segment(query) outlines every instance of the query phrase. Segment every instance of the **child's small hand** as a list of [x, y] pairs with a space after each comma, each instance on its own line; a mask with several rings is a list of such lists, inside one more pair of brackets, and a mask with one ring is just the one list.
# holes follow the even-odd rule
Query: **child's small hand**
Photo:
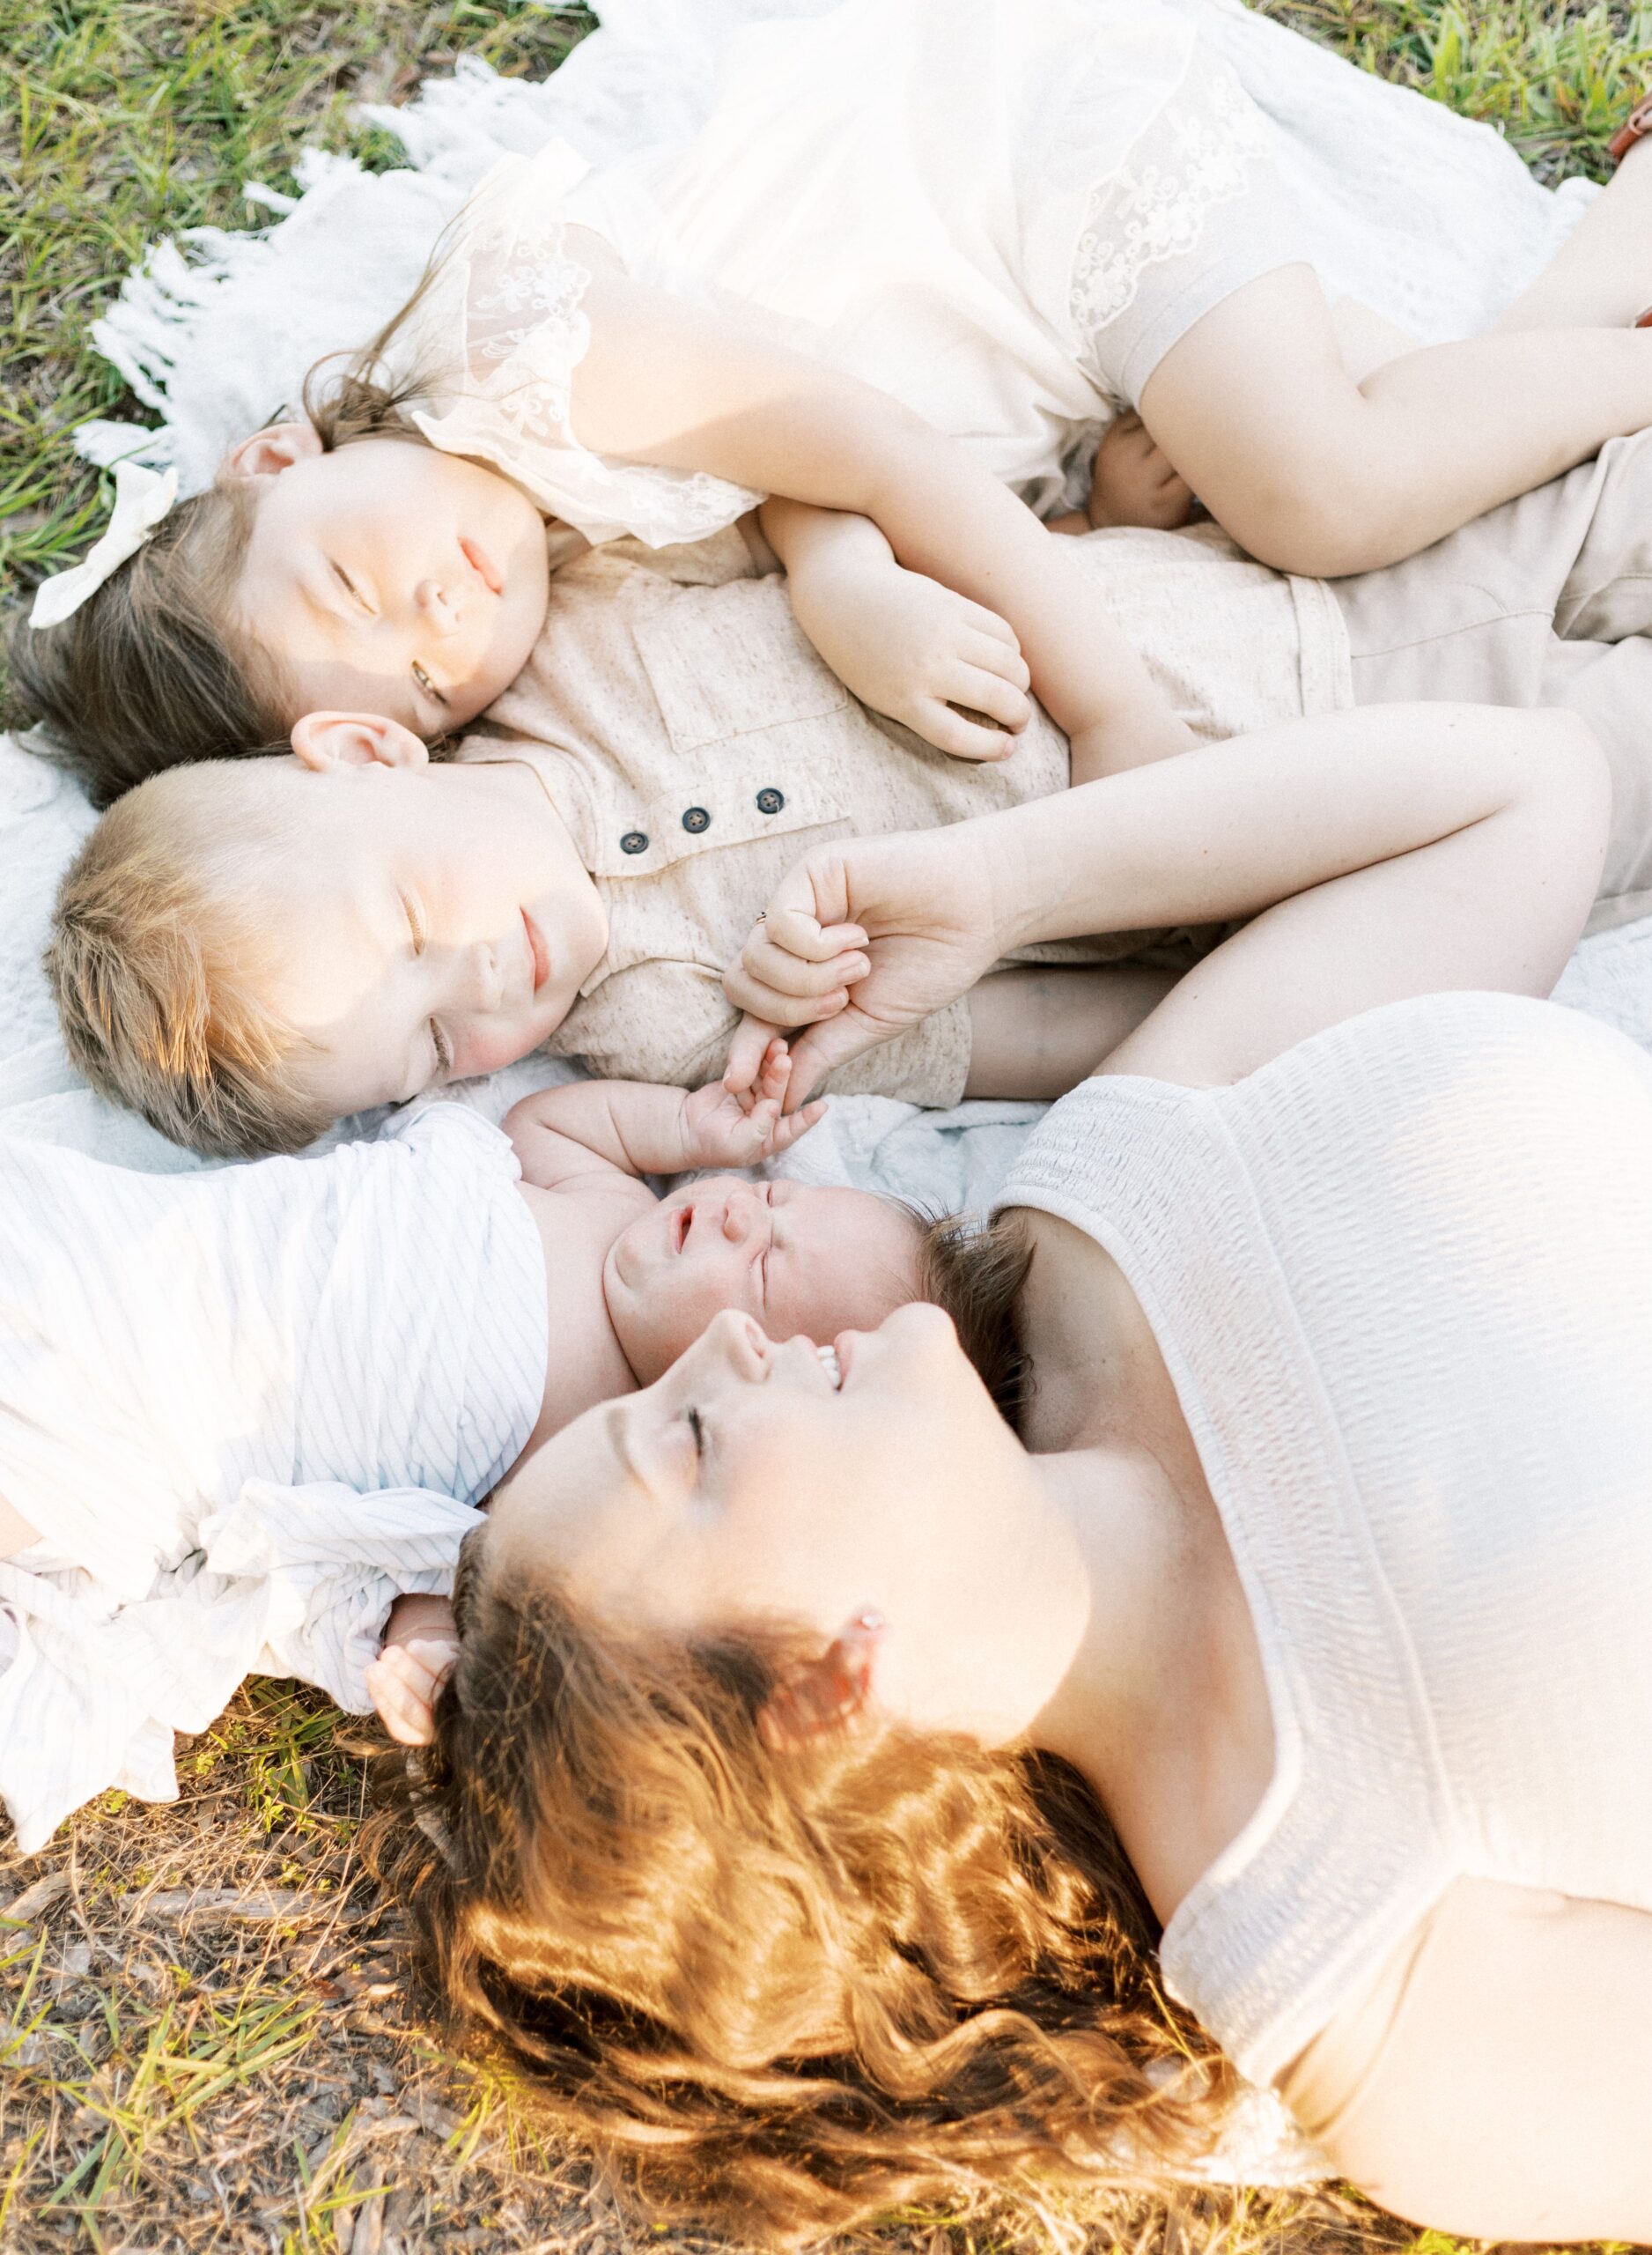
[[1096, 454], [1088, 514], [1090, 524], [1096, 529], [1129, 526], [1174, 530], [1188, 523], [1195, 499], [1191, 490], [1154, 442], [1138, 415], [1124, 410], [1104, 433]]
[[682, 1108], [686, 1167], [747, 1166], [783, 1153], [824, 1113], [822, 1101], [804, 1106], [789, 1117], [784, 1116], [784, 1105], [793, 1073], [788, 1045], [771, 1031], [754, 1075], [748, 1068], [746, 1087], [731, 1088], [728, 1077], [689, 1094]]
[[900, 567], [885, 551], [885, 560], [820, 573], [809, 582], [794, 574], [792, 589], [794, 610], [817, 650], [853, 693], [874, 710], [902, 723], [939, 750], [962, 760], [994, 762], [1006, 757], [1031, 717], [1030, 676], [1014, 631], [997, 614], [923, 575]]
[[365, 1683], [375, 1709], [389, 1736], [400, 1744], [413, 1747], [429, 1744], [434, 1734], [433, 1712], [437, 1697], [459, 1653], [457, 1637], [420, 1637], [386, 1645], [365, 1671]]

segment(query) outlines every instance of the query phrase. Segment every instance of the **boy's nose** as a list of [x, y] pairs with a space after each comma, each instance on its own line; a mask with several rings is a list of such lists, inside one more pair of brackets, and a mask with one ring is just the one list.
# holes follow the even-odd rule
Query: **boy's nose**
[[449, 599], [439, 581], [433, 578], [426, 578], [419, 582], [415, 590], [414, 601], [417, 611], [439, 636], [447, 636], [462, 625], [462, 616]]

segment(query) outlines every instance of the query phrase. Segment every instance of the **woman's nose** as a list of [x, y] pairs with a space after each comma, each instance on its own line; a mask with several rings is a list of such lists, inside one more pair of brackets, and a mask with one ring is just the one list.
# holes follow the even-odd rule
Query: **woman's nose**
[[772, 1352], [771, 1343], [754, 1319], [735, 1310], [723, 1310], [713, 1319], [702, 1336], [701, 1349], [741, 1379], [754, 1380], [766, 1376]]

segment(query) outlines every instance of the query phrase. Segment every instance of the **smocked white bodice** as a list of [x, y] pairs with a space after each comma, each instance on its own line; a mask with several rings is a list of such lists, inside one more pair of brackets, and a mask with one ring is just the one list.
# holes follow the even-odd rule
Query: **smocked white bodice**
[[1223, 1520], [1254, 1617], [1274, 1717], [1277, 1770], [1255, 1815], [1175, 1911], [1162, 1941], [1166, 1979], [1255, 2080], [1277, 2076], [1460, 1874], [1652, 1909], [1652, 1058], [1602, 1025], [1550, 1004], [1470, 994], [1382, 1008], [1306, 1042], [1235, 1087], [1196, 1091], [1129, 1077], [1093, 1081], [1058, 1105], [1028, 1143], [1000, 1201], [1060, 1215], [1117, 1260], [1156, 1335]]

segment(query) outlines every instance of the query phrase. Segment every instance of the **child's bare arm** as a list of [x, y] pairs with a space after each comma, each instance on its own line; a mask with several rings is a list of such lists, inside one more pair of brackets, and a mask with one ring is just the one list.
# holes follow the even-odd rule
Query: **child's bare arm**
[[515, 1105], [503, 1122], [527, 1184], [546, 1190], [634, 1183], [644, 1198], [650, 1195], [638, 1178], [708, 1167], [748, 1165], [779, 1154], [821, 1116], [824, 1105], [816, 1102], [784, 1119], [781, 1113], [792, 1068], [786, 1043], [777, 1037], [770, 1044], [749, 1100], [741, 1101], [720, 1082], [696, 1091], [623, 1081], [578, 1082], [538, 1092]]
[[1177, 972], [1145, 964], [1120, 963], [1075, 966], [1018, 965], [988, 975], [968, 994], [971, 1034], [970, 1066], [964, 1094], [969, 1098], [1053, 1100], [1080, 1084], [1160, 1003], [1176, 982]]
[[940, 582], [898, 565], [885, 536], [869, 519], [776, 497], [758, 512], [762, 530], [787, 570], [793, 615], [824, 661], [861, 701], [909, 728], [939, 750], [962, 759], [995, 761], [1006, 756], [1030, 717], [1029, 672], [1013, 630], [999, 617]]
[[757, 491], [870, 517], [884, 531], [900, 564], [940, 580], [1005, 618], [1017, 635], [1042, 702], [1088, 762], [1126, 765], [1184, 747], [1189, 737], [1093, 587], [1015, 495], [959, 445], [881, 393], [737, 323], [609, 273], [594, 277], [583, 305], [590, 322], [590, 348], [572, 375], [572, 422], [587, 447], [627, 459], [711, 472]]

